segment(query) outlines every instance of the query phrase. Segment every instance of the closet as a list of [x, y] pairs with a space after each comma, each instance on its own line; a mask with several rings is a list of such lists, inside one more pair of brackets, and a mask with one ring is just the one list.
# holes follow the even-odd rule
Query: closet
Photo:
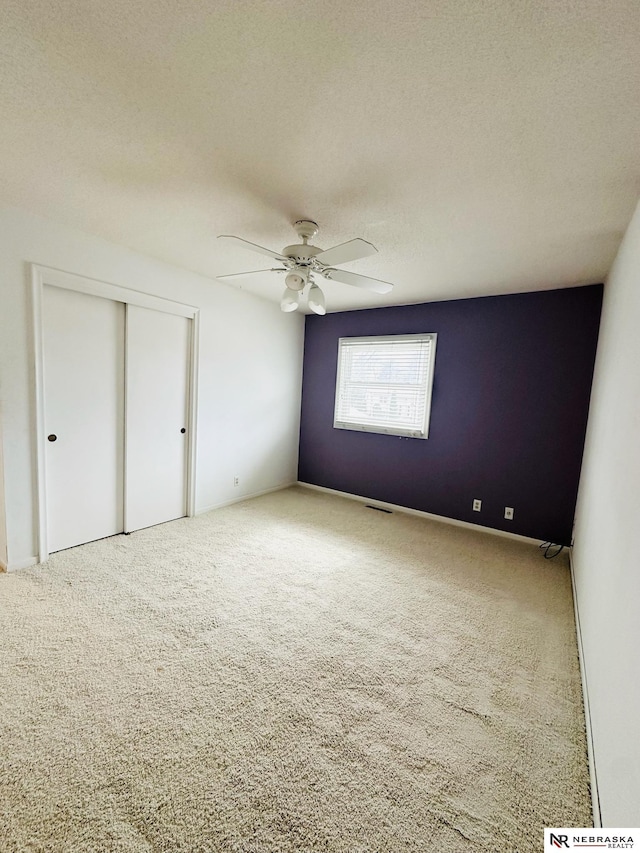
[[38, 467], [44, 466], [41, 493], [46, 524], [46, 552], [52, 552], [123, 532], [129, 532], [187, 515], [188, 504], [190, 384], [193, 318], [162, 309], [163, 300], [147, 298], [155, 307], [126, 302], [118, 287], [118, 300], [46, 283], [41, 281], [41, 406], [42, 456]]

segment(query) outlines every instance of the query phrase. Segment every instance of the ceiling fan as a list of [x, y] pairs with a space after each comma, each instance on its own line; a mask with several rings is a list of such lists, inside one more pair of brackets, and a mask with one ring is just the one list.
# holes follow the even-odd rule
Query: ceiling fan
[[393, 288], [393, 284], [345, 270], [336, 269], [334, 265], [339, 265], [375, 254], [377, 250], [372, 244], [359, 237], [325, 250], [309, 244], [309, 239], [313, 239], [318, 233], [318, 224], [310, 220], [299, 220], [293, 224], [301, 243], [288, 246], [280, 252], [276, 252], [235, 236], [220, 235], [218, 239], [240, 245], [247, 249], [270, 257], [283, 266], [262, 270], [218, 276], [220, 280], [226, 281], [267, 272], [285, 274], [285, 290], [280, 303], [283, 312], [292, 312], [299, 308], [305, 289], [308, 307], [316, 314], [324, 315], [326, 311], [324, 295], [315, 280], [315, 275], [382, 294], [389, 293]]

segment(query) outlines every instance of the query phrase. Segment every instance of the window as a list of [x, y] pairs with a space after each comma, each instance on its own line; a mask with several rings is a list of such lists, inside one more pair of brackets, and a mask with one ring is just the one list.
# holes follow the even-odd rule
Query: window
[[427, 438], [434, 367], [436, 334], [420, 334], [378, 337], [340, 338], [339, 343], [334, 422], [335, 428], [408, 436], [416, 438]]

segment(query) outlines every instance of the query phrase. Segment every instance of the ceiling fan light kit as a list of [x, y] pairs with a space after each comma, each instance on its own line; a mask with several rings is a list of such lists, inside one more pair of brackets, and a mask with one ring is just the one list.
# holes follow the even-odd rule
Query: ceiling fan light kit
[[218, 239], [227, 241], [276, 260], [284, 266], [268, 270], [262, 270], [218, 276], [222, 281], [270, 272], [286, 275], [285, 280], [286, 288], [280, 303], [283, 312], [297, 311], [303, 291], [307, 290], [307, 304], [310, 310], [322, 316], [326, 311], [324, 295], [314, 279], [314, 275], [382, 294], [390, 292], [393, 288], [392, 284], [348, 271], [334, 268], [338, 265], [376, 254], [377, 250], [372, 244], [359, 237], [325, 250], [307, 243], [318, 234], [318, 224], [311, 220], [299, 220], [293, 225], [301, 242], [285, 247], [281, 253], [265, 248], [239, 237], [221, 234]]
[[301, 292], [297, 290], [294, 290], [287, 287], [285, 290], [280, 303], [281, 311], [288, 313], [298, 310]]
[[302, 291], [306, 285], [309, 278], [309, 273], [308, 269], [297, 267], [286, 275], [285, 282], [289, 289], [298, 291]]
[[319, 315], [326, 315], [325, 299], [324, 295], [320, 288], [316, 284], [312, 284], [307, 296], [307, 303], [312, 312]]

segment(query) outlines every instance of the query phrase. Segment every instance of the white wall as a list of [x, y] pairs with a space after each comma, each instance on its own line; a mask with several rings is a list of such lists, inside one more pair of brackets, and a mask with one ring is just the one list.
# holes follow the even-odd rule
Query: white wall
[[3, 447], [2, 436], [2, 415], [1, 398], [0, 401], [0, 571], [6, 570], [8, 561], [6, 531], [5, 514], [4, 475]]
[[[0, 210], [0, 365], [2, 373], [4, 452], [8, 554], [10, 569], [31, 563], [37, 551], [35, 516], [35, 463], [32, 334], [29, 261], [197, 306], [201, 309], [196, 507], [199, 511], [296, 481], [304, 324], [302, 315], [284, 315], [275, 304], [195, 274], [168, 265], [103, 240], [18, 210]], [[240, 477], [240, 487], [233, 487], [234, 474]], [[216, 252], [213, 232], [210, 250]]]
[[636, 211], [605, 286], [604, 305], [579, 496], [577, 506], [573, 562], [583, 646], [583, 657], [590, 706], [595, 760], [603, 827], [640, 827], [640, 206]]

